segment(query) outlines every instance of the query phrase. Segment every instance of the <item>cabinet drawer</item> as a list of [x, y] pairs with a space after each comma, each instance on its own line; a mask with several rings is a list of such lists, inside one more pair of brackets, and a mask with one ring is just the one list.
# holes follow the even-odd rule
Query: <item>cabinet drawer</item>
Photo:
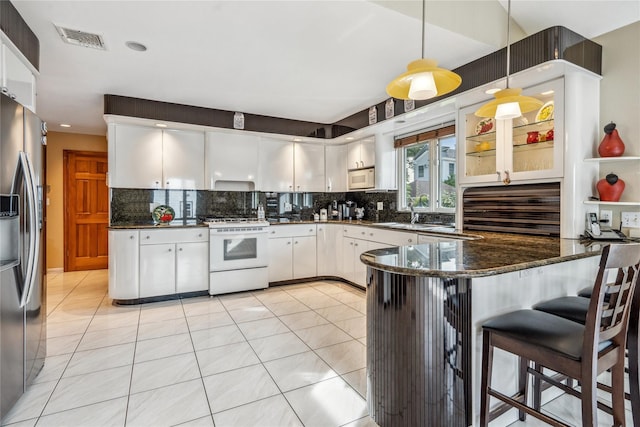
[[204, 242], [208, 241], [209, 228], [201, 227], [196, 227], [192, 228], [185, 228], [166, 230], [168, 229], [160, 230], [141, 230], [140, 235], [140, 245], [171, 243], [196, 242]]
[[343, 228], [343, 235], [346, 237], [365, 239], [366, 234], [367, 236], [367, 231], [368, 227], [360, 226], [344, 225]]
[[370, 228], [369, 231], [372, 232], [368, 235], [368, 239], [374, 241], [392, 245], [396, 245], [400, 246], [405, 245], [412, 245], [417, 244], [417, 234], [415, 233], [391, 230], [378, 229], [374, 228]]
[[298, 236], [316, 236], [316, 224], [293, 224], [291, 225], [278, 225], [269, 227], [269, 238], [295, 237]]

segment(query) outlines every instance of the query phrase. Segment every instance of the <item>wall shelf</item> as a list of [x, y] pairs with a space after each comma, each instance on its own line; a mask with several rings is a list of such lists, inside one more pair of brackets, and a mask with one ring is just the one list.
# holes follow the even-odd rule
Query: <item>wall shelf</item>
[[640, 160], [640, 156], [621, 156], [617, 157], [611, 157], [589, 158], [583, 160], [586, 162], [598, 162], [596, 163], [605, 162], [612, 162], [625, 161]]
[[589, 205], [609, 205], [628, 206], [640, 206], [640, 201], [634, 202], [622, 202], [600, 201], [594, 201], [588, 200], [590, 201], [585, 201], [582, 203]]

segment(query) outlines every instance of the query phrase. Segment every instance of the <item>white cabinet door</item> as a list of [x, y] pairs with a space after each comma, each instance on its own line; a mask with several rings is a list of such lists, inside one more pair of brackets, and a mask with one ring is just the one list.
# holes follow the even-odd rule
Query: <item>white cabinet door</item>
[[343, 244], [342, 277], [347, 280], [355, 283], [356, 279], [355, 278], [355, 264], [356, 244], [357, 240], [349, 237], [343, 237]]
[[312, 277], [317, 276], [316, 240], [316, 236], [302, 236], [293, 238], [293, 279]]
[[138, 230], [109, 230], [109, 249], [109, 298], [116, 299], [135, 299], [139, 298], [139, 284], [138, 277], [139, 261], [138, 254], [139, 234]]
[[368, 138], [361, 141], [358, 141], [348, 144], [348, 160], [347, 169], [355, 169], [375, 166], [375, 138]]
[[348, 152], [347, 157], [347, 170], [361, 168], [364, 166], [361, 162], [361, 157], [360, 152], [361, 146], [360, 142], [353, 142], [347, 145]]
[[394, 147], [394, 139], [393, 134], [385, 134], [379, 133], [375, 135], [375, 189], [397, 190], [398, 186], [397, 163], [397, 151]]
[[205, 177], [206, 185], [209, 190], [224, 190], [243, 187], [247, 190], [253, 190], [259, 187], [258, 179], [259, 159], [259, 137], [248, 134], [217, 132], [207, 132], [205, 149], [206, 153]]
[[366, 265], [360, 261], [360, 255], [368, 250], [369, 250], [369, 244], [372, 243], [364, 240], [354, 239], [354, 265], [353, 272], [354, 270], [353, 278], [354, 278], [353, 282], [363, 287], [367, 286], [366, 285]]
[[294, 183], [296, 192], [325, 192], [325, 159], [324, 146], [317, 144], [296, 143], [294, 147]]
[[261, 191], [286, 192], [294, 192], [293, 155], [293, 142], [264, 138], [260, 138], [260, 153], [259, 178]]
[[200, 291], [207, 290], [209, 286], [208, 280], [209, 278], [208, 250], [209, 244], [206, 242], [199, 242], [195, 243], [180, 243], [176, 245], [177, 252], [176, 259], [176, 293]]
[[174, 294], [176, 290], [175, 283], [175, 244], [169, 244], [145, 245], [140, 245], [140, 298]]
[[204, 189], [204, 133], [195, 131], [173, 130], [164, 130], [162, 139], [163, 167], [163, 187], [167, 189]]
[[286, 280], [291, 280], [293, 277], [293, 257], [292, 238], [288, 237], [281, 238], [271, 238], [268, 240], [269, 248], [269, 255], [268, 272], [269, 282], [272, 282]]
[[9, 95], [22, 105], [35, 112], [35, 78], [29, 69], [15, 53], [7, 45], [2, 45], [0, 54], [4, 58], [0, 62], [2, 67], [0, 86], [5, 87]]
[[110, 180], [110, 187], [123, 188], [162, 188], [162, 165], [163, 161], [162, 136], [162, 130], [146, 127], [118, 124], [108, 128], [114, 130], [113, 135], [109, 134], [109, 150], [113, 152], [114, 165], [109, 164]]
[[361, 161], [363, 165], [362, 167], [370, 167], [375, 166], [376, 162], [376, 158], [375, 139], [367, 139], [360, 142], [360, 155]]
[[317, 253], [317, 272], [318, 276], [333, 276], [342, 277], [343, 264], [343, 226], [338, 224], [319, 223], [317, 227], [317, 237], [316, 241]]
[[347, 191], [347, 145], [327, 145], [325, 148], [325, 175], [326, 185], [323, 191], [328, 192], [343, 192]]

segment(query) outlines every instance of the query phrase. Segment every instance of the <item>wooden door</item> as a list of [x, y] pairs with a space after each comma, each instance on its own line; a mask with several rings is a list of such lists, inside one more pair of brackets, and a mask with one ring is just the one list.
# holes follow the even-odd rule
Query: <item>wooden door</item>
[[64, 173], [65, 245], [64, 270], [69, 271], [99, 269], [106, 269], [108, 265], [108, 234], [109, 212], [109, 194], [106, 180], [107, 166], [107, 152], [92, 152], [70, 151], [64, 150]]

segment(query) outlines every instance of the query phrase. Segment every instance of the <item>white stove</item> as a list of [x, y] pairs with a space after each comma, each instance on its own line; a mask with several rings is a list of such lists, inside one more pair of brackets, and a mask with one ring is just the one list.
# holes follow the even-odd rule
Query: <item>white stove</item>
[[226, 228], [232, 230], [251, 227], [266, 227], [270, 225], [269, 221], [264, 220], [260, 220], [253, 218], [206, 218], [204, 222], [206, 224], [213, 229], [224, 229]]
[[269, 222], [264, 220], [241, 218], [208, 218], [204, 221], [210, 228], [210, 281], [209, 292], [212, 295], [258, 289], [268, 288], [268, 272], [267, 237]]

